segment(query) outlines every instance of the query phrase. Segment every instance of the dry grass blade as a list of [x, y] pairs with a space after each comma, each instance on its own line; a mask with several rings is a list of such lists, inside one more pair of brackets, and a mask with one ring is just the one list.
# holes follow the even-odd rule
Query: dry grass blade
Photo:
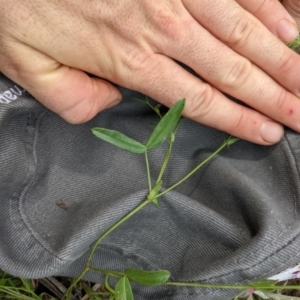
[[[40, 283], [55, 295], [58, 299], [62, 299], [63, 296], [67, 289], [65, 286], [56, 279], [53, 277], [46, 277], [48, 278], [43, 278], [38, 280], [39, 282]], [[71, 296], [71, 300], [76, 300], [74, 296], [72, 294]]]

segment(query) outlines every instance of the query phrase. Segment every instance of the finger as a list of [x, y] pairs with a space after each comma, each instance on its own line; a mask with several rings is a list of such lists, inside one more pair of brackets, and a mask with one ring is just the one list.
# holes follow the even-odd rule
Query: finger
[[300, 26], [300, 1], [298, 0], [286, 0], [282, 1], [282, 4], [290, 14], [296, 21], [298, 25], [299, 28]]
[[282, 40], [283, 42], [288, 43], [292, 41], [298, 37], [299, 31], [297, 24], [290, 14], [284, 9], [278, 0], [241, 0], [237, 0], [237, 2], [250, 13], [254, 15], [258, 19], [274, 34]]
[[105, 80], [89, 76], [85, 73], [79, 70], [62, 65], [45, 55], [35, 50], [24, 45], [19, 46], [10, 50], [10, 56], [14, 56], [14, 60], [4, 59], [0, 56], [1, 70], [4, 74], [22, 86], [41, 103], [51, 110], [55, 112], [68, 122], [74, 124], [83, 123], [90, 120], [98, 113], [103, 110], [119, 103], [121, 99], [121, 95], [117, 88]]
[[[230, 0], [219, 1], [217, 6], [206, 0], [201, 1], [201, 5], [195, 5], [195, 1], [191, 0], [184, 0], [187, 8], [197, 20], [211, 32], [213, 36], [221, 40], [236, 52], [247, 58], [271, 76], [283, 86], [296, 95], [300, 95], [300, 80], [298, 75], [300, 67], [300, 58], [296, 53], [289, 49], [273, 35], [254, 17], [243, 9], [236, 3]], [[193, 41], [195, 33], [190, 30], [184, 33], [188, 35], [188, 41]], [[212, 22], [216, 13], [216, 9], [218, 9], [219, 17], [219, 22]], [[228, 51], [223, 54], [223, 58], [227, 56]], [[199, 43], [201, 33], [200, 32], [197, 41]]]
[[198, 122], [226, 132], [243, 139], [264, 145], [269, 145], [278, 142], [281, 138], [283, 134], [283, 130], [282, 126], [256, 111], [238, 104], [228, 99], [216, 89], [205, 83], [185, 70], [172, 60], [162, 55], [157, 54], [151, 56], [140, 65], [140, 71], [134, 75], [131, 84], [126, 87], [145, 93], [155, 99], [159, 99], [161, 103], [169, 107], [180, 98], [186, 98], [186, 106], [184, 112], [184, 116]]
[[[160, 45], [163, 53], [193, 68], [195, 72], [218, 89], [242, 101], [252, 108], [258, 111], [274, 120], [295, 130], [300, 132], [300, 102], [298, 98], [286, 90], [270, 77], [250, 61], [239, 55], [222, 43], [216, 39], [196, 22], [189, 21], [189, 29], [179, 34], [186, 39], [180, 44], [170, 40], [163, 40]], [[277, 43], [286, 48], [282, 43], [275, 38]], [[175, 41], [179, 39], [175, 37]]]

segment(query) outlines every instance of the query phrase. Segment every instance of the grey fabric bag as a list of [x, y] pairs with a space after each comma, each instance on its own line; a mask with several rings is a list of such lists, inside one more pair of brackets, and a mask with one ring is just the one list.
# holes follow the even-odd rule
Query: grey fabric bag
[[[0, 268], [17, 276], [35, 278], [52, 275], [77, 276], [84, 266], [90, 247], [100, 234], [144, 199], [147, 191], [147, 180], [143, 155], [135, 155], [119, 149], [94, 137], [91, 132], [92, 127], [99, 126], [118, 130], [142, 142], [146, 141], [157, 119], [156, 115], [145, 105], [132, 101], [131, 97], [143, 97], [135, 92], [122, 89], [123, 101], [119, 106], [101, 113], [88, 123], [81, 125], [70, 125], [42, 106], [20, 87], [1, 75], [0, 84]], [[93, 265], [99, 268], [121, 270], [128, 267], [141, 268], [149, 270], [166, 269], [171, 272], [173, 281], [192, 281], [216, 283], [237, 283], [268, 277], [300, 261], [299, 178], [300, 154], [300, 135], [288, 130], [281, 144], [270, 147], [264, 147], [241, 141], [226, 149], [183, 184], [160, 199], [160, 206], [149, 205], [109, 236], [98, 248], [93, 260]], [[169, 166], [163, 180], [163, 186], [167, 187], [182, 177], [221, 144], [226, 135], [188, 120], [184, 118], [178, 132]], [[230, 299], [239, 292], [233, 290], [222, 290], [168, 287], [143, 287], [134, 285], [135, 299]], [[167, 144], [162, 147], [151, 151], [149, 157], [153, 179], [158, 174]], [[88, 273], [86, 279], [102, 282], [103, 278], [94, 273]], [[65, 202], [67, 210], [58, 206], [56, 202]]]

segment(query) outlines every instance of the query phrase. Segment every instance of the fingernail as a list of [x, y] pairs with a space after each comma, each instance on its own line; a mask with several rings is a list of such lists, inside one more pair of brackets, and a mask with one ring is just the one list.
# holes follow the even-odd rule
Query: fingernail
[[266, 142], [272, 144], [279, 142], [282, 138], [284, 133], [283, 126], [279, 124], [272, 121], [265, 121], [261, 127], [260, 134], [261, 134], [261, 138]]
[[283, 42], [287, 43], [291, 42], [297, 38], [299, 34], [299, 29], [298, 29], [296, 24], [286, 19], [284, 19], [279, 22], [279, 23], [276, 31], [277, 35]]

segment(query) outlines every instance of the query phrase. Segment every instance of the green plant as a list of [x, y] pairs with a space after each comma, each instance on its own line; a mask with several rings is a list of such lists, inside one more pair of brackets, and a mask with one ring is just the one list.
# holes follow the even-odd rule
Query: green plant
[[26, 300], [41, 300], [43, 295], [38, 296], [35, 292], [34, 286], [32, 281], [28, 279], [22, 279], [11, 276], [4, 272], [0, 270], [0, 299], [12, 299], [17, 300], [15, 299]]
[[[144, 200], [134, 209], [102, 234], [98, 239], [93, 246], [84, 269], [81, 274], [73, 283], [66, 293], [66, 299], [70, 295], [73, 285], [83, 278], [88, 271], [94, 271], [106, 275], [105, 285], [107, 289], [111, 294], [109, 299], [113, 300], [133, 300], [134, 298], [131, 287], [131, 281], [146, 286], [166, 285], [190, 287], [194, 287], [243, 290], [242, 294], [239, 294], [235, 299], [237, 299], [243, 294], [246, 295], [248, 300], [259, 297], [266, 299], [279, 295], [274, 292], [284, 289], [276, 285], [277, 281], [266, 280], [253, 282], [243, 285], [206, 284], [202, 283], [174, 282], [169, 281], [170, 276], [170, 272], [166, 270], [161, 270], [149, 271], [134, 269], [127, 269], [123, 271], [108, 270], [98, 269], [91, 266], [91, 261], [95, 251], [98, 246], [106, 237], [123, 223], [150, 203], [159, 206], [159, 198], [163, 195], [172, 190], [189, 178], [200, 168], [209, 161], [222, 150], [238, 141], [238, 139], [233, 137], [229, 137], [222, 143], [220, 147], [179, 181], [170, 187], [163, 189], [163, 175], [166, 169], [171, 153], [172, 148], [181, 118], [181, 114], [184, 108], [185, 103], [185, 99], [178, 100], [163, 117], [160, 111], [160, 105], [153, 106], [146, 97], [146, 100], [135, 99], [140, 102], [144, 103], [152, 108], [160, 118], [160, 120], [150, 135], [145, 145], [119, 132], [102, 128], [93, 128], [92, 131], [95, 136], [120, 148], [135, 154], [144, 155], [148, 181], [148, 194]], [[154, 182], [151, 177], [150, 165], [148, 159], [148, 151], [159, 147], [167, 138], [169, 145], [157, 179]], [[117, 278], [117, 282], [114, 288], [108, 283], [111, 277]], [[284, 286], [285, 290], [291, 289], [295, 289], [295, 286]]]
[[[203, 161], [184, 177], [171, 187], [163, 189], [163, 175], [166, 169], [171, 153], [172, 148], [181, 118], [181, 114], [184, 108], [185, 100], [183, 99], [179, 101], [170, 109], [166, 115], [162, 116], [160, 109], [160, 105], [153, 106], [147, 98], [144, 100], [136, 99], [152, 108], [161, 119], [154, 129], [145, 145], [124, 135], [119, 132], [102, 128], [95, 128], [92, 130], [95, 136], [118, 147], [135, 154], [144, 154], [148, 180], [148, 195], [135, 209], [121, 219], [100, 236], [91, 249], [86, 265], [84, 269], [78, 278], [74, 279], [64, 295], [64, 299], [71, 299], [72, 289], [80, 283], [91, 299], [128, 300], [134, 299], [131, 287], [131, 281], [145, 286], [165, 285], [206, 288], [229, 289], [243, 290], [235, 299], [236, 300], [243, 296], [246, 300], [271, 299], [280, 299], [285, 300], [300, 299], [300, 298], [280, 295], [280, 291], [300, 289], [300, 286], [290, 285], [278, 286], [276, 281], [267, 280], [252, 282], [242, 285], [233, 285], [174, 282], [169, 281], [170, 272], [166, 270], [161, 270], [149, 271], [134, 269], [127, 269], [123, 271], [107, 270], [95, 268], [91, 265], [91, 260], [98, 245], [113, 231], [135, 214], [149, 204], [153, 204], [159, 207], [159, 198], [179, 185], [195, 173], [200, 168], [209, 161], [223, 149], [235, 143], [237, 139], [233, 137], [229, 137], [222, 143], [218, 149]], [[30, 280], [20, 279], [12, 277], [5, 273], [0, 271], [0, 299], [44, 299], [42, 294], [38, 296], [34, 291], [34, 286]], [[159, 147], [167, 138], [169, 145], [158, 178], [153, 182], [151, 177], [150, 166], [148, 159], [148, 151]], [[94, 271], [105, 275], [106, 292], [96, 292], [81, 280], [88, 271]], [[287, 45], [293, 49], [297, 48], [300, 44], [299, 36], [295, 41]], [[112, 277], [117, 278], [117, 282], [113, 288], [109, 282]], [[56, 300], [53, 298], [46, 298], [52, 300]]]
[[[91, 261], [94, 253], [99, 244], [113, 231], [123, 223], [146, 206], [151, 203], [159, 207], [159, 198], [163, 195], [172, 190], [189, 178], [200, 168], [209, 161], [223, 149], [235, 143], [239, 139], [232, 137], [228, 137], [214, 153], [213, 153], [179, 181], [170, 187], [163, 189], [163, 175], [166, 169], [171, 153], [172, 148], [181, 118], [181, 114], [184, 108], [185, 103], [185, 99], [180, 100], [174, 104], [167, 113], [163, 117], [160, 111], [160, 106], [153, 106], [146, 97], [146, 100], [135, 99], [140, 102], [144, 103], [151, 107], [156, 113], [159, 116], [160, 120], [150, 135], [145, 145], [119, 132], [102, 128], [93, 128], [92, 130], [95, 136], [120, 148], [135, 154], [144, 154], [148, 180], [148, 194], [144, 200], [137, 207], [102, 234], [93, 246], [82, 274], [73, 282], [74, 286], [90, 270], [106, 275], [105, 285], [107, 289], [111, 294], [110, 299], [121, 300], [130, 300], [134, 299], [131, 287], [131, 281], [145, 286], [166, 285], [192, 287], [227, 289], [236, 289], [245, 290], [249, 292], [248, 298], [251, 299], [257, 295], [265, 299], [276, 289], [281, 289], [275, 286], [277, 281], [262, 281], [240, 285], [227, 285], [179, 282], [169, 282], [170, 272], [166, 270], [149, 271], [134, 269], [127, 269], [123, 271], [108, 270], [98, 269], [91, 266]], [[151, 177], [150, 166], [148, 159], [148, 151], [159, 147], [168, 138], [169, 145], [157, 179], [153, 182]], [[115, 277], [118, 281], [114, 288], [109, 283], [110, 277]], [[66, 298], [71, 293], [72, 285], [66, 294]], [[285, 290], [292, 287], [285, 286]]]
[[[152, 286], [164, 284], [169, 285], [181, 285], [181, 283], [167, 282], [170, 276], [170, 272], [166, 270], [148, 271], [133, 269], [127, 269], [122, 272], [118, 271], [98, 269], [91, 266], [91, 261], [95, 251], [98, 246], [106, 237], [123, 223], [147, 205], [152, 204], [159, 206], [159, 198], [163, 195], [175, 188], [190, 177], [200, 168], [209, 161], [223, 149], [235, 143], [238, 139], [232, 137], [228, 137], [215, 152], [197, 166], [183, 178], [170, 187], [163, 189], [163, 176], [167, 166], [180, 122], [185, 103], [185, 99], [180, 100], [174, 104], [163, 117], [160, 111], [160, 106], [152, 106], [147, 98], [145, 101], [139, 99], [137, 100], [148, 105], [156, 112], [160, 119], [150, 135], [145, 145], [119, 132], [103, 128], [93, 128], [92, 131], [95, 136], [113, 145], [135, 154], [144, 154], [148, 181], [148, 194], [144, 200], [138, 206], [108, 229], [100, 236], [93, 246], [90, 253], [85, 267], [82, 273], [74, 282], [68, 290], [66, 296], [67, 300], [74, 285], [83, 278], [86, 273], [91, 270], [104, 274], [107, 277], [105, 283], [107, 290], [111, 292], [111, 299], [122, 300], [129, 300], [133, 298], [130, 281], [145, 285]], [[148, 158], [148, 151], [152, 150], [160, 146], [167, 138], [169, 145], [157, 179], [154, 182], [151, 177], [150, 165]], [[114, 277], [118, 278], [117, 283], [113, 289], [109, 284], [110, 277]]]
[[288, 44], [288, 47], [292, 49], [292, 50], [296, 50], [296, 49], [300, 44], [300, 35], [299, 35], [296, 40]]

